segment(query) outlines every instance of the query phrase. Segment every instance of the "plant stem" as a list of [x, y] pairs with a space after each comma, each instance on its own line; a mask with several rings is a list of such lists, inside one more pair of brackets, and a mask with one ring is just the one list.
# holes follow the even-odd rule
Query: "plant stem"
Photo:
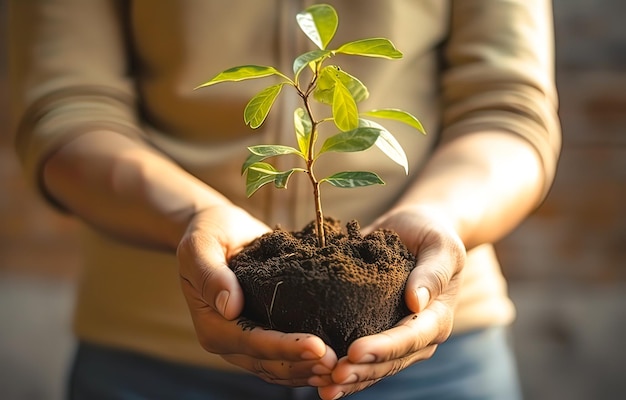
[[317, 134], [318, 122], [313, 118], [313, 114], [308, 99], [310, 94], [315, 84], [317, 74], [314, 75], [305, 94], [305, 92], [298, 91], [303, 101], [307, 113], [311, 122], [311, 138], [310, 138], [306, 164], [306, 170], [312, 185], [315, 211], [316, 231], [319, 247], [325, 247], [326, 243], [325, 237], [324, 218], [321, 201], [320, 183], [315, 176], [313, 168], [315, 160], [314, 156], [315, 152], [315, 144], [317, 140]]
[[316, 220], [316, 228], [319, 247], [325, 247], [326, 243], [325, 242], [324, 219], [321, 201], [320, 183], [316, 178], [313, 168], [314, 162], [314, 144], [317, 138], [317, 122], [313, 121], [308, 102], [305, 101], [306, 108], [312, 121], [312, 127], [311, 138], [306, 165], [307, 172], [312, 185]]
[[312, 163], [309, 165], [307, 161], [307, 169], [313, 188], [314, 203], [315, 207], [316, 223], [316, 227], [319, 247], [325, 247], [326, 244], [325, 241], [324, 218], [321, 203], [320, 183], [316, 179], [313, 172], [312, 167]]

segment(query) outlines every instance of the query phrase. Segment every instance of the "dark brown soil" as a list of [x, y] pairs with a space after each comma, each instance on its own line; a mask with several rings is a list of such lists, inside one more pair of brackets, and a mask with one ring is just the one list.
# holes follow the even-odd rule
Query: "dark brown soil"
[[402, 318], [409, 314], [403, 295], [407, 277], [416, 264], [416, 260], [393, 231], [380, 230], [363, 237], [356, 220], [346, 224], [347, 232], [342, 231], [339, 221], [328, 219], [325, 225], [327, 245], [322, 248], [318, 247], [313, 221], [300, 232], [289, 232], [279, 228], [257, 239], [231, 260], [230, 266], [237, 276], [242, 286], [246, 300], [243, 314], [245, 327], [258, 326], [288, 332], [305, 332], [317, 335], [333, 348], [339, 357], [346, 354], [348, 346], [359, 337], [380, 332], [393, 326]]

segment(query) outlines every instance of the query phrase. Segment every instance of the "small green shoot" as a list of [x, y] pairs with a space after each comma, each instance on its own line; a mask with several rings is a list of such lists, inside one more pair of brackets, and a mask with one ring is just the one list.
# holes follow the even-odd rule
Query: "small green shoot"
[[[292, 86], [302, 100], [302, 106], [294, 110], [294, 125], [298, 148], [281, 145], [261, 145], [248, 147], [250, 154], [242, 166], [242, 173], [246, 174], [246, 193], [249, 198], [262, 186], [271, 183], [277, 188], [286, 188], [290, 177], [296, 172], [302, 172], [308, 175], [311, 184], [315, 207], [316, 232], [319, 246], [325, 246], [324, 219], [321, 201], [320, 185], [325, 182], [335, 187], [350, 188], [384, 184], [383, 180], [374, 172], [364, 171], [344, 171], [322, 178], [315, 176], [314, 166], [321, 155], [330, 152], [360, 152], [375, 146], [408, 173], [408, 162], [405, 152], [392, 134], [381, 125], [364, 117], [394, 120], [409, 125], [425, 135], [424, 128], [417, 118], [405, 111], [397, 109], [381, 109], [359, 112], [357, 104], [368, 98], [369, 93], [365, 85], [355, 77], [335, 65], [324, 65], [327, 61], [338, 54], [380, 58], [393, 60], [402, 58], [402, 53], [386, 38], [369, 38], [346, 43], [333, 50], [327, 48], [334, 36], [338, 26], [338, 17], [334, 8], [325, 4], [316, 4], [297, 14], [296, 21], [305, 35], [319, 48], [300, 55], [293, 61], [293, 79], [271, 66], [245, 65], [227, 69], [196, 88], [201, 88], [224, 82], [234, 82], [273, 76], [279, 78], [279, 82], [262, 90], [249, 101], [244, 111], [244, 123], [253, 129], [260, 128], [284, 86]], [[294, 155], [302, 159], [303, 167], [278, 172], [266, 159], [282, 155]], [[332, 121], [339, 132], [327, 138], [318, 146], [320, 124]], [[312, 101], [330, 106], [331, 115], [325, 118], [315, 118], [311, 107]], [[302, 75], [308, 68], [310, 78], [301, 82]]]

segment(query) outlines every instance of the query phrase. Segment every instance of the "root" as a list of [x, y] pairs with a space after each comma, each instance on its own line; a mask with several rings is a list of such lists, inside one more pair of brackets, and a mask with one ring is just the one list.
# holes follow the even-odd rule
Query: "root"
[[268, 312], [268, 320], [270, 324], [270, 328], [273, 328], [273, 324], [271, 318], [272, 312], [273, 314], [273, 309], [278, 289], [278, 288], [283, 282], [284, 281], [279, 281], [276, 285], [274, 289], [274, 290], [270, 305]]

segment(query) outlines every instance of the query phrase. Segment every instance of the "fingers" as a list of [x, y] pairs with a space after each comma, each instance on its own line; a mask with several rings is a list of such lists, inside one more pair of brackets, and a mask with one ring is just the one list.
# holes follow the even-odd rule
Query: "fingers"
[[343, 367], [350, 363], [345, 358], [339, 361], [338, 365], [332, 375], [332, 379], [333, 383], [328, 385], [321, 385], [318, 390], [320, 397], [324, 400], [335, 399], [349, 395], [365, 389], [385, 378], [395, 374], [415, 363], [432, 357], [437, 347], [437, 344], [432, 344], [405, 358], [379, 363], [363, 364], [351, 365], [349, 369]]
[[306, 333], [287, 333], [259, 328], [243, 331], [234, 350], [239, 353], [245, 353], [261, 359], [274, 359], [298, 361], [303, 360], [317, 360], [322, 358], [328, 353], [335, 354], [319, 337]]
[[340, 360], [332, 373], [333, 384], [322, 387], [318, 391], [322, 399], [333, 399], [341, 393], [347, 395], [364, 389], [384, 378], [393, 375], [411, 365], [417, 362], [430, 358], [434, 353], [437, 346], [448, 338], [452, 329], [453, 317], [452, 309], [446, 304], [435, 300], [426, 310], [403, 319], [396, 327], [378, 334], [361, 338], [355, 341], [349, 348], [347, 357]]
[[216, 205], [200, 212], [194, 216], [177, 249], [181, 279], [186, 280], [197, 292], [202, 299], [225, 318], [231, 320], [239, 316], [242, 310], [244, 298], [238, 280], [227, 264], [228, 258], [235, 254], [257, 237], [270, 230], [267, 226], [254, 218], [244, 211], [231, 205]]
[[201, 300], [187, 281], [182, 281], [182, 288], [188, 303], [198, 339], [202, 347], [209, 352], [222, 355], [233, 354], [244, 354], [256, 358], [270, 360], [289, 360], [293, 361], [310, 360], [317, 360], [323, 358], [329, 351], [335, 358], [334, 353], [319, 337], [304, 333], [287, 333], [259, 328], [245, 329], [236, 321], [230, 321], [225, 319], [211, 307]]
[[177, 252], [180, 268], [180, 276], [196, 293], [196, 297], [203, 301], [227, 319], [232, 320], [238, 317], [243, 307], [243, 293], [236, 277], [227, 265], [222, 246], [214, 237], [191, 232], [181, 241]]
[[[363, 390], [375, 384], [381, 380], [400, 371], [416, 362], [430, 358], [435, 352], [437, 345], [430, 345], [411, 357], [403, 360], [394, 360], [393, 362], [379, 363], [363, 366], [363, 371], [356, 371], [341, 379], [340, 383], [336, 383], [339, 378], [335, 378], [334, 372], [332, 378], [333, 383], [326, 385], [319, 385], [318, 392], [321, 399], [326, 400], [332, 400], [347, 396]], [[345, 362], [341, 360], [338, 365], [341, 366]]]
[[332, 370], [336, 363], [337, 359], [333, 351], [327, 351], [323, 357], [315, 360], [298, 360], [294, 361], [286, 360], [276, 360], [258, 359], [243, 355], [224, 355], [223, 358], [231, 363], [247, 370], [262, 378], [264, 380], [271, 383], [292, 386], [320, 386], [332, 384], [331, 375]]
[[[418, 314], [414, 314], [405, 318], [396, 326], [383, 332], [358, 339], [349, 347], [347, 358], [351, 364], [361, 364], [380, 363], [407, 358], [432, 344], [439, 344], [447, 339], [451, 331], [453, 323], [453, 312], [447, 305], [440, 302], [434, 302], [429, 308]], [[421, 358], [414, 358], [410, 361], [417, 361]]]
[[440, 233], [436, 231], [426, 233], [418, 254], [418, 261], [416, 267], [409, 276], [406, 287], [405, 300], [410, 310], [414, 312], [419, 312], [425, 309], [430, 303], [432, 299], [437, 299], [448, 290], [448, 287], [461, 271], [465, 262], [465, 249], [460, 240], [454, 235]]
[[259, 328], [245, 329], [236, 321], [226, 320], [215, 310], [201, 299], [189, 282], [182, 280], [181, 284], [188, 302], [199, 343], [208, 352], [221, 355], [226, 360], [257, 375], [266, 381], [291, 386], [309, 385], [314, 386], [327, 385], [331, 383], [330, 373], [336, 364], [337, 360], [336, 353], [317, 336], [303, 333], [287, 333]]

